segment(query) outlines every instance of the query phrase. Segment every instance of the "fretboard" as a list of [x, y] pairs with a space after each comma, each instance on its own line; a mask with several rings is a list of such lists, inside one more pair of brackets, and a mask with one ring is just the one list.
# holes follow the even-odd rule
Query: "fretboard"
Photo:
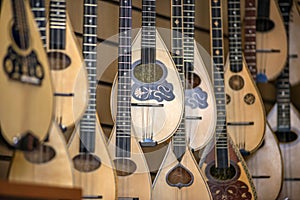
[[262, 18], [269, 19], [270, 15], [270, 0], [258, 0], [257, 3], [257, 18]]
[[243, 65], [242, 50], [241, 27], [240, 8], [240, 0], [228, 0], [228, 22], [229, 42], [229, 52], [230, 70], [234, 72], [238, 72], [242, 70]]
[[131, 83], [132, 77], [131, 73], [132, 69], [131, 60], [131, 39], [132, 17], [132, 5], [131, 0], [120, 0], [119, 15], [119, 33], [118, 66], [118, 83], [117, 106], [116, 129], [116, 157], [130, 157], [131, 155], [130, 141], [131, 135]]
[[141, 56], [141, 60], [142, 64], [155, 63], [156, 61], [156, 0], [143, 0], [142, 3], [142, 29]]
[[227, 137], [226, 114], [225, 89], [224, 84], [224, 66], [223, 43], [223, 32], [221, 0], [215, 1], [217, 0], [210, 0], [210, 6], [211, 10], [210, 14], [211, 16], [211, 23], [210, 21], [211, 27], [210, 31], [211, 33], [211, 53], [213, 60], [213, 73], [214, 91], [216, 100], [217, 110], [216, 140], [216, 164], [218, 168], [225, 168], [229, 167], [230, 163], [228, 157], [228, 142]]
[[[172, 26], [171, 45], [172, 57], [178, 71], [183, 88], [185, 88], [185, 73], [183, 65], [183, 33], [182, 35], [183, 27], [183, 19], [182, 0], [172, 0], [171, 20]], [[183, 109], [183, 116], [178, 128], [172, 139], [173, 147], [173, 151], [177, 159], [180, 160], [182, 156], [185, 152], [186, 146], [185, 121], [185, 113]]]
[[46, 48], [46, 23], [45, 4], [45, 0], [30, 0], [31, 9], [33, 13], [40, 32], [41, 38], [44, 48]]
[[83, 28], [83, 43], [82, 50], [88, 76], [89, 88], [88, 87], [89, 94], [89, 98], [87, 107], [85, 112], [83, 116], [80, 121], [80, 152], [95, 152], [95, 141], [96, 119], [96, 95], [97, 79], [96, 77], [97, 73], [96, 68], [97, 70], [97, 0], [84, 0]]
[[49, 19], [50, 24], [49, 25], [50, 33], [49, 38], [50, 36], [49, 45], [49, 49], [65, 49], [66, 43], [66, 0], [50, 0]]
[[183, 45], [184, 43], [184, 67], [186, 71], [193, 71], [194, 69], [194, 64], [193, 66], [194, 60], [194, 32], [195, 12], [195, 4], [194, 0], [183, 0], [183, 26], [184, 40]]
[[[277, 107], [278, 105], [277, 115], [278, 119], [277, 124], [277, 129], [280, 133], [280, 131], [284, 132], [290, 130], [290, 93], [289, 72], [289, 58], [287, 58], [285, 67], [276, 81], [277, 91]], [[289, 29], [290, 13], [292, 1], [290, 0], [279, 0], [278, 2], [284, 22], [284, 23], [286, 30], [288, 40], [289, 38]]]
[[245, 10], [244, 29], [244, 33], [245, 31], [244, 38], [245, 42], [244, 43], [244, 53], [245, 59], [252, 76], [255, 81], [257, 73], [256, 58], [256, 0], [245, 0]]

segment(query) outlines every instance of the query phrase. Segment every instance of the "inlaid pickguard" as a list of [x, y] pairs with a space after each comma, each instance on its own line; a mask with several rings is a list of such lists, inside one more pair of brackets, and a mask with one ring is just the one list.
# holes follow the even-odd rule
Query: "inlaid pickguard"
[[208, 103], [207, 98], [208, 97], [207, 92], [203, 91], [200, 87], [195, 87], [197, 88], [189, 89], [185, 90], [185, 104], [193, 109], [198, 108], [203, 109], [208, 107]]

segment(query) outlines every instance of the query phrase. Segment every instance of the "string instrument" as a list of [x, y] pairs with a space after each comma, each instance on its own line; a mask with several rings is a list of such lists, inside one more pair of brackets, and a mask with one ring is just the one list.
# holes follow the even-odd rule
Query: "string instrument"
[[132, 18], [132, 4], [131, 0], [120, 0], [119, 13], [119, 36], [118, 59], [118, 80], [116, 124], [115, 125], [109, 139], [108, 144], [109, 151], [116, 169], [118, 190], [118, 199], [121, 200], [125, 199], [128, 200], [151, 200], [151, 180], [149, 171], [145, 157], [138, 142], [135, 137], [135, 133], [132, 128], [131, 117], [131, 106], [132, 90], [131, 86], [132, 78], [131, 40]]
[[[212, 199], [210, 192], [199, 167], [194, 158], [189, 147], [189, 143], [187, 141], [187, 137], [185, 123], [185, 109], [183, 109], [183, 117], [179, 126], [170, 143], [169, 144], [168, 149], [160, 167], [153, 183], [152, 196], [153, 199], [198, 199], [200, 194], [202, 199]], [[172, 42], [171, 49], [173, 59], [180, 76], [182, 87], [185, 88], [186, 77], [183, 54], [183, 13], [183, 5], [182, 0], [172, 0], [171, 21], [171, 38]]]
[[3, 29], [0, 34], [1, 42], [0, 53], [0, 57], [3, 64], [3, 67], [0, 73], [0, 91], [2, 95], [0, 107], [1, 135], [9, 145], [22, 150], [32, 150], [37, 147], [39, 142], [45, 138], [52, 122], [53, 107], [54, 102], [51, 78], [49, 72], [47, 59], [43, 49], [42, 43], [27, 1], [14, 0], [12, 1], [3, 1], [2, 5], [0, 25]]
[[[173, 61], [168, 50], [156, 28], [156, 0], [142, 0], [143, 7], [142, 14], [142, 28], [134, 40], [132, 46], [132, 94], [131, 107], [133, 128], [137, 138], [142, 146], [155, 146], [167, 140], [174, 134], [182, 116], [183, 98], [183, 91], [180, 84], [180, 79]], [[114, 102], [112, 106], [113, 113], [116, 113], [116, 93], [117, 79], [115, 79], [113, 89], [113, 97], [111, 98]]]
[[227, 126], [228, 132], [233, 140], [240, 150], [243, 155], [247, 155], [256, 151], [262, 142], [264, 136], [266, 120], [264, 106], [260, 94], [252, 77], [248, 69], [242, 50], [241, 27], [240, 6], [240, 2], [230, 2], [229, 0], [228, 9], [229, 54], [226, 64], [225, 79], [226, 102], [227, 116]]
[[55, 106], [55, 119], [64, 133], [67, 140], [67, 142], [72, 135], [74, 126], [84, 113], [87, 103], [87, 87], [88, 89], [87, 80], [87, 73], [85, 69], [83, 60], [76, 42], [75, 36], [72, 30], [70, 21], [67, 14], [66, 7], [66, 0], [50, 0], [49, 15], [49, 20], [47, 30], [47, 53], [50, 65], [52, 78], [54, 87], [55, 88], [54, 93], [56, 105]]
[[185, 120], [187, 133], [190, 134], [189, 136], [190, 147], [194, 150], [198, 150], [202, 148], [212, 139], [216, 123], [216, 106], [212, 83], [209, 76], [201, 54], [200, 54], [194, 39], [195, 1], [193, 0], [183, 0], [183, 40], [184, 52], [183, 50], [184, 67], [186, 71], [188, 80], [187, 86], [185, 90], [185, 107], [186, 115]]
[[[31, 151], [15, 151], [10, 166], [8, 177], [9, 181], [33, 183], [64, 187], [73, 187], [73, 166], [68, 153], [64, 137], [56, 122], [52, 121], [47, 137], [37, 148]], [[46, 35], [45, 0], [30, 0], [31, 9], [33, 13], [40, 32], [41, 38], [45, 50], [46, 44]]]
[[280, 73], [285, 65], [287, 53], [287, 49], [286, 36], [283, 22], [278, 6], [277, 2], [274, 0], [257, 0], [257, 12], [256, 31], [257, 71], [257, 82], [267, 82], [275, 79]]
[[89, 98], [87, 108], [79, 123], [78, 127], [76, 127], [76, 131], [71, 138], [68, 147], [74, 166], [74, 178], [75, 186], [82, 188], [83, 199], [100, 199], [111, 200], [117, 198], [117, 190], [116, 175], [113, 163], [112, 163], [106, 144], [103, 131], [100, 126], [100, 123], [96, 113], [96, 107], [97, 67], [97, 0], [84, 0], [83, 12], [83, 44], [82, 49], [85, 65], [88, 73], [89, 87]]
[[[266, 123], [265, 135], [262, 143], [260, 147], [254, 153], [250, 155], [245, 157], [246, 162], [249, 169], [252, 175], [252, 177], [257, 193], [258, 199], [276, 199], [281, 189], [282, 183], [283, 170], [281, 152], [279, 146], [278, 141], [275, 135], [271, 129], [268, 123]], [[245, 59], [250, 70], [251, 69], [256, 69], [256, 4], [256, 0], [246, 0], [245, 3], [244, 33], [244, 51]], [[256, 77], [257, 70], [251, 70], [253, 79]]]
[[210, 3], [210, 17], [211, 49], [211, 53], [213, 61], [213, 73], [214, 89], [217, 107], [217, 114], [216, 137], [204, 150], [199, 164], [203, 171], [211, 192], [213, 199], [219, 200], [220, 199], [230, 199], [235, 200], [246, 199], [248, 200], [253, 199], [257, 199], [255, 188], [252, 181], [251, 176], [243, 158], [239, 150], [230, 138], [227, 131], [226, 112], [228, 109], [226, 103], [224, 77], [223, 39], [222, 8], [221, 1], [211, 0]]
[[[269, 113], [267, 118], [278, 139], [283, 159], [283, 183], [282, 188], [278, 199], [295, 199], [299, 198], [300, 192], [298, 188], [300, 187], [300, 172], [299, 168], [300, 164], [297, 153], [300, 149], [299, 140], [300, 129], [299, 125], [300, 121], [300, 115], [299, 113], [290, 101], [289, 67], [289, 61], [288, 57], [284, 69], [276, 81], [276, 95], [277, 99], [276, 103]], [[289, 20], [292, 1], [286, 0], [278, 1], [283, 18], [284, 19], [287, 36], [289, 40]]]
[[300, 12], [299, 1], [295, 1], [292, 5], [290, 13], [289, 40], [289, 53], [290, 75], [290, 82], [291, 86], [299, 85], [300, 81], [299, 77], [300, 71], [300, 57], [299, 53], [300, 45], [298, 41], [298, 36], [300, 29]]

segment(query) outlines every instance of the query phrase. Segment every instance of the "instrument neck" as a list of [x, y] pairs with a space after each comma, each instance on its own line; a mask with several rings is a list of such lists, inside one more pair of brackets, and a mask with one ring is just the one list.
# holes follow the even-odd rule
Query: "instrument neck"
[[241, 29], [240, 5], [240, 0], [228, 0], [228, 22], [229, 42], [229, 52], [230, 70], [233, 72], [239, 72], [242, 70], [243, 66], [242, 48]]
[[216, 164], [217, 168], [229, 168], [230, 164], [228, 149], [228, 141], [226, 121], [226, 102], [225, 98], [224, 75], [224, 71], [223, 38], [223, 28], [222, 17], [221, 0], [210, 0], [210, 16], [211, 22], [210, 21], [211, 42], [212, 46], [211, 49], [211, 53], [213, 60], [213, 71], [214, 91], [216, 100], [217, 110], [216, 140], [215, 142], [216, 160]]
[[245, 0], [245, 7], [244, 32], [245, 32], [244, 37], [245, 40], [244, 45], [244, 54], [247, 65], [252, 76], [255, 81], [256, 79], [257, 72], [256, 53], [256, 0]]
[[[289, 59], [287, 56], [286, 64], [283, 70], [279, 76], [276, 81], [277, 91], [277, 99], [278, 111], [277, 109], [278, 115], [277, 130], [283, 132], [290, 131], [291, 126], [290, 119], [290, 93], [289, 72]], [[289, 30], [290, 12], [292, 4], [292, 0], [279, 0], [278, 2], [284, 22], [285, 27], [288, 41], [288, 45], [289, 43]]]
[[268, 19], [270, 18], [270, 0], [258, 0], [257, 3], [258, 4], [257, 7], [257, 18]]
[[46, 16], [45, 11], [46, 13], [45, 6], [45, 0], [30, 0], [31, 9], [34, 15], [36, 23], [37, 23], [41, 37], [42, 42], [43, 44], [43, 46], [46, 50]]
[[82, 50], [88, 77], [89, 87], [88, 89], [89, 93], [88, 105], [84, 114], [80, 121], [80, 152], [95, 152], [95, 145], [96, 123], [96, 103], [97, 71], [97, 0], [84, 0], [83, 30], [83, 37]]
[[53, 50], [64, 50], [66, 47], [66, 1], [64, 0], [50, 0], [49, 19], [50, 24], [49, 25], [50, 33], [49, 38], [50, 36], [49, 45], [49, 49]]
[[132, 5], [131, 0], [120, 0], [119, 15], [119, 31], [118, 68], [118, 83], [117, 106], [116, 129], [116, 157], [120, 157], [122, 158], [131, 156], [131, 149], [130, 145], [131, 135], [131, 84], [132, 77], [131, 52], [131, 39], [132, 17]]
[[141, 60], [142, 64], [154, 64], [156, 61], [156, 1], [154, 0], [143, 0], [142, 3], [142, 32], [141, 53]]
[[195, 1], [193, 0], [183, 0], [183, 29], [184, 39], [183, 43], [184, 47], [184, 66], [186, 71], [193, 71], [194, 69], [194, 33], [195, 13]]
[[[172, 0], [171, 17], [172, 30], [171, 35], [171, 46], [172, 56], [180, 77], [181, 82], [184, 89], [185, 89], [185, 73], [183, 59], [183, 19], [182, 0]], [[186, 143], [185, 124], [185, 112], [183, 109], [183, 116], [179, 126], [177, 130], [172, 139], [173, 149], [173, 151], [177, 159], [180, 160], [184, 154], [186, 149], [187, 141]]]

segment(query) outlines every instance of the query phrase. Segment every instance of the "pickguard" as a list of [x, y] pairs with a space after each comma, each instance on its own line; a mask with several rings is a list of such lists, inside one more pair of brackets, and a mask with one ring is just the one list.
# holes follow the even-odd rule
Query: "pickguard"
[[200, 87], [196, 87], [192, 89], [189, 89], [185, 90], [185, 104], [193, 109], [197, 108], [204, 109], [208, 107], [208, 103], [207, 98], [208, 97], [207, 92], [203, 91]]

